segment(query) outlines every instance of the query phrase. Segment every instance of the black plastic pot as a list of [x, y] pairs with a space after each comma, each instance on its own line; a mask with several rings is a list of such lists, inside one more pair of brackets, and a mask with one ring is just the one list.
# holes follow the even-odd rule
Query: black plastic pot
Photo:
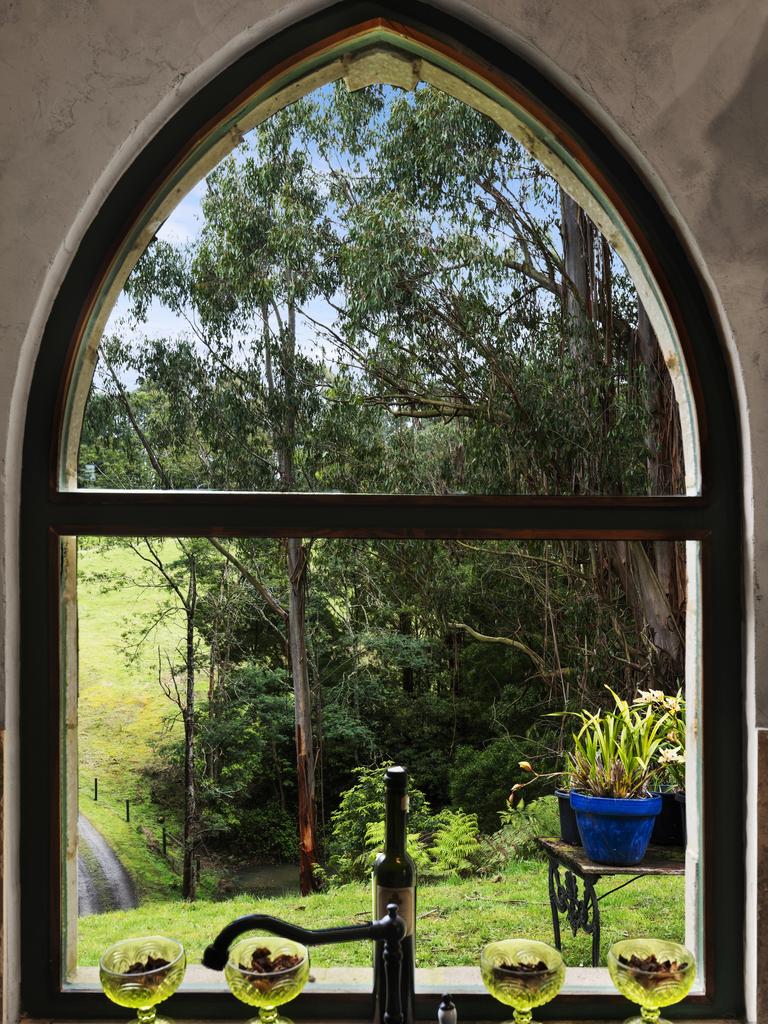
[[581, 846], [582, 842], [577, 823], [575, 813], [570, 803], [570, 792], [559, 790], [555, 790], [555, 794], [558, 799], [560, 827], [560, 837], [562, 841], [570, 845]]
[[684, 809], [682, 816], [676, 792], [672, 790], [657, 790], [656, 793], [662, 797], [662, 810], [656, 819], [650, 841], [652, 844], [666, 846], [681, 847], [685, 846], [684, 827]]
[[680, 817], [683, 839], [683, 845], [687, 845], [687, 832], [686, 809], [686, 796], [685, 791], [679, 791], [674, 794], [675, 801], [679, 804]]

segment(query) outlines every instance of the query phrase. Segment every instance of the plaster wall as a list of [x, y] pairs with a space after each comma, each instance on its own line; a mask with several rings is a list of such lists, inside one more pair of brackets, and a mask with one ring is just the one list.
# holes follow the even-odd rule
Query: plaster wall
[[[669, 209], [705, 279], [728, 346], [744, 436], [746, 550], [745, 647], [747, 653], [750, 790], [747, 923], [750, 967], [746, 985], [750, 1020], [768, 1019], [768, 982], [759, 983], [758, 962], [768, 960], [768, 813], [765, 796], [758, 807], [758, 763], [768, 767], [768, 654], [768, 440], [768, 7], [759, 0], [552, 0], [441, 0], [444, 7], [523, 51], [578, 100], [639, 164]], [[70, 259], [95, 212], [132, 159], [165, 120], [215, 74], [276, 29], [322, 5], [314, 0], [163, 0], [133, 0], [128, 4], [105, 0], [6, 0], [0, 6], [0, 195], [0, 469], [3, 527], [0, 537], [0, 635], [5, 702], [7, 791], [5, 846], [6, 907], [5, 950], [11, 966], [15, 955], [15, 889], [17, 818], [13, 785], [17, 744], [17, 545], [21, 442], [27, 392], [45, 321]], [[6, 968], [5, 1016], [15, 1018], [15, 971]]]

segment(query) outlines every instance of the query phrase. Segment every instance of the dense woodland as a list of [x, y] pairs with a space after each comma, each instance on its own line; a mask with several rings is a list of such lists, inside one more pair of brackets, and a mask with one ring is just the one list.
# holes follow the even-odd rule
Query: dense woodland
[[[632, 495], [682, 493], [680, 427], [668, 374], [646, 316], [623, 266], [588, 218], [527, 153], [491, 120], [431, 87], [346, 89], [326, 87], [269, 118], [207, 178], [199, 233], [184, 245], [156, 238], [126, 283], [125, 314], [103, 338], [81, 438], [81, 486], [425, 493]], [[434, 811], [448, 806], [477, 814], [483, 832], [495, 831], [522, 758], [557, 768], [565, 726], [552, 712], [601, 703], [606, 682], [623, 695], [651, 685], [676, 691], [684, 666], [685, 565], [680, 544], [641, 541], [333, 540], [182, 539], [174, 552], [150, 539], [128, 539], [186, 623], [183, 648], [161, 657], [157, 684], [184, 722], [182, 744], [158, 740], [158, 760], [146, 770], [155, 800], [184, 809], [184, 895], [195, 898], [195, 850], [246, 847], [268, 858], [300, 859], [302, 891], [316, 884], [315, 863], [329, 864], [332, 817], [358, 768], [391, 759], [405, 763]], [[158, 336], [152, 320], [161, 306], [179, 322], [172, 336]]]

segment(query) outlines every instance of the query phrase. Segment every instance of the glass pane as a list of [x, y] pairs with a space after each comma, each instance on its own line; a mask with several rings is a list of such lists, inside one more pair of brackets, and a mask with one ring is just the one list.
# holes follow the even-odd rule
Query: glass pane
[[668, 369], [625, 267], [593, 224], [534, 159], [490, 119], [426, 84], [409, 92], [377, 85], [349, 93], [342, 83], [323, 87], [266, 120], [179, 205], [136, 266], [105, 330], [84, 422], [78, 473], [80, 486], [449, 494], [559, 494], [652, 495], [685, 493], [680, 423]]
[[[553, 942], [546, 862], [536, 838], [560, 835], [556, 788], [568, 784], [562, 773], [579, 718], [564, 714], [615, 710], [615, 700], [637, 701], [638, 714], [667, 712], [648, 787], [673, 792], [665, 802], [673, 874], [644, 877], [602, 902], [601, 966], [612, 940], [649, 931], [681, 941], [696, 934], [696, 868], [685, 878], [677, 788], [685, 786], [683, 698], [695, 709], [697, 678], [686, 677], [686, 643], [697, 649], [696, 609], [687, 605], [686, 544], [654, 542], [274, 540], [118, 539], [80, 539], [77, 575], [79, 637], [70, 664], [78, 663], [77, 745], [66, 752], [67, 769], [78, 777], [77, 860], [79, 918], [70, 904], [78, 980], [95, 984], [99, 952], [121, 937], [158, 931], [182, 940], [194, 965], [224, 923], [258, 909], [311, 928], [363, 921], [370, 912], [370, 861], [381, 841], [383, 764], [404, 763], [411, 775], [410, 853], [418, 860], [417, 956], [421, 989], [431, 984], [430, 968], [476, 966], [482, 943], [517, 933]], [[352, 976], [324, 971], [369, 967], [371, 952], [365, 943], [320, 947], [312, 953], [315, 977], [348, 985]], [[568, 966], [591, 965], [591, 937], [582, 932], [573, 938], [563, 918], [563, 949]], [[307, 711], [299, 721], [311, 780], [302, 788], [296, 767], [296, 692]], [[301, 877], [297, 820], [311, 822], [304, 857], [320, 866]], [[195, 966], [188, 978], [216, 982], [221, 978]], [[479, 984], [479, 974], [452, 980], [453, 989]], [[627, 879], [605, 877], [598, 885], [598, 895]], [[666, 588], [666, 597], [641, 583], [652, 576]], [[689, 838], [689, 864], [696, 865], [697, 835]], [[697, 759], [689, 757], [689, 786]]]

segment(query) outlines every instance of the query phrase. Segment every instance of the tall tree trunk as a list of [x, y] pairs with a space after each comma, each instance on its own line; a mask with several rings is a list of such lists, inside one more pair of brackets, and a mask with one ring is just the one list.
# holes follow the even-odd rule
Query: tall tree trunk
[[[649, 493], [655, 495], [683, 494], [684, 490], [684, 472], [680, 418], [671, 377], [644, 307], [639, 302], [636, 341], [638, 358], [645, 371], [645, 386], [643, 393], [648, 415], [649, 427], [646, 442]], [[663, 604], [662, 611], [654, 625], [654, 642], [669, 658], [671, 674], [681, 680], [684, 672], [684, 628], [686, 597], [686, 574], [684, 544], [679, 543], [655, 541], [647, 544], [648, 558], [655, 578], [651, 586], [660, 592]]]
[[[682, 546], [668, 542], [617, 541], [598, 544], [598, 563], [604, 558], [621, 584], [637, 626], [661, 654], [660, 673], [670, 681], [683, 678], [684, 667], [685, 564]], [[574, 201], [561, 190], [561, 230], [566, 279], [562, 290], [569, 353], [588, 374], [598, 357], [609, 364], [614, 356], [614, 317], [612, 308], [610, 251], [594, 225]], [[645, 371], [644, 397], [648, 425], [646, 436], [648, 491], [652, 494], [682, 493], [682, 448], [679, 415], [669, 374], [644, 308], [640, 304], [634, 337], [626, 340]], [[602, 396], [604, 430], [610, 430], [612, 394]], [[600, 338], [600, 349], [594, 342]]]
[[197, 595], [196, 562], [194, 555], [188, 558], [190, 574], [188, 591], [185, 604], [186, 622], [186, 698], [183, 713], [185, 740], [185, 795], [184, 806], [182, 894], [184, 899], [195, 900], [197, 884], [195, 868], [195, 855], [198, 830], [197, 815], [197, 793], [195, 771], [195, 680], [194, 635]]
[[564, 311], [569, 319], [569, 350], [572, 357], [579, 360], [583, 357], [589, 329], [589, 322], [593, 315], [594, 301], [596, 229], [585, 213], [569, 195], [561, 190], [561, 231], [566, 279], [562, 291]]
[[[411, 636], [413, 631], [412, 616], [410, 612], [404, 611], [400, 611], [398, 617], [398, 630], [400, 635], [405, 636]], [[414, 671], [412, 665], [404, 665], [401, 674], [401, 680], [403, 692], [409, 694], [414, 693]]]
[[[300, 538], [289, 538], [285, 544], [289, 593], [288, 624], [288, 651], [294, 691], [295, 715], [295, 741], [297, 768], [297, 790], [301, 894], [309, 894], [315, 887], [313, 867], [318, 861], [316, 834], [315, 761], [312, 725], [312, 709], [306, 640], [307, 549]], [[294, 485], [294, 454], [296, 427], [296, 382], [295, 378], [296, 308], [291, 297], [292, 275], [290, 269], [286, 274], [289, 295], [287, 325], [281, 336], [284, 419], [280, 426], [282, 435], [277, 441], [276, 448], [282, 488], [289, 491]]]
[[289, 580], [289, 650], [295, 702], [295, 736], [297, 769], [298, 817], [300, 848], [300, 888], [304, 896], [314, 889], [313, 866], [317, 861], [314, 745], [312, 731], [312, 715], [305, 632], [307, 550], [298, 538], [289, 538], [286, 543], [287, 561]]
[[684, 622], [680, 620], [684, 615], [684, 594], [668, 594], [653, 563], [654, 550], [672, 545], [668, 542], [655, 542], [648, 544], [649, 551], [643, 541], [616, 541], [605, 544], [611, 566], [620, 579], [639, 631], [644, 631], [655, 648], [665, 656], [666, 663], [659, 664], [660, 680], [673, 683], [676, 679], [682, 681], [684, 670]]

